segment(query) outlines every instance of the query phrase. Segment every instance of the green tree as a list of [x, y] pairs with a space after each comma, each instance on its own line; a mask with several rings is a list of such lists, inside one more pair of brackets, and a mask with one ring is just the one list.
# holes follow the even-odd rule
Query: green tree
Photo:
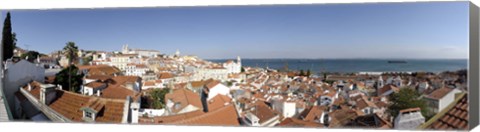
[[[27, 61], [33, 62], [34, 61], [35, 61], [40, 54], [39, 52], [35, 51], [28, 51], [28, 52], [21, 55], [20, 58], [25, 59], [27, 59]], [[28, 56], [28, 59], [27, 58]]]
[[243, 67], [241, 67], [241, 71], [242, 73], [245, 72], [245, 68]]
[[301, 70], [300, 71], [299, 76], [305, 76], [305, 73], [303, 69]]
[[11, 21], [10, 12], [8, 12], [6, 17], [4, 23], [2, 34], [2, 39], [1, 44], [3, 47], [3, 56], [2, 61], [7, 59], [13, 57], [14, 48], [16, 43], [15, 33], [12, 33]]
[[170, 89], [168, 88], [164, 88], [162, 89], [155, 89], [149, 93], [150, 96], [152, 100], [151, 107], [155, 109], [161, 109], [165, 107], [165, 95], [170, 92]]
[[419, 107], [421, 110], [422, 115], [427, 116], [428, 116], [428, 109], [425, 101], [421, 98], [421, 94], [416, 91], [415, 89], [407, 87], [403, 88], [402, 87], [398, 93], [394, 93], [389, 96], [390, 104], [388, 107], [388, 112], [389, 112], [391, 116], [396, 117], [398, 114], [400, 110]]
[[13, 48], [13, 49], [18, 48], [16, 46], [17, 42], [16, 33], [14, 32], [12, 32]]
[[81, 86], [83, 82], [83, 80], [84, 74], [78, 71], [80, 70], [74, 65], [71, 65], [66, 68], [62, 69], [59, 73], [57, 73], [55, 77], [54, 84], [58, 84], [61, 85], [63, 90], [65, 90], [75, 92], [79, 92]]
[[310, 76], [311, 75], [311, 71], [312, 70], [308, 69], [306, 75], [306, 76]]
[[89, 63], [93, 60], [93, 56], [90, 56], [82, 58], [83, 62], [82, 60], [83, 64], [81, 65], [89, 65]]
[[75, 61], [77, 60], [78, 56], [78, 48], [75, 44], [74, 42], [67, 42], [65, 47], [63, 49], [63, 53], [68, 59], [68, 64], [70, 65]]

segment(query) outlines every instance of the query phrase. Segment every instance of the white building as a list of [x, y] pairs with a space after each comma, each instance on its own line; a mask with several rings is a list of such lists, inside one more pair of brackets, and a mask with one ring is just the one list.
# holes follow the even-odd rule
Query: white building
[[130, 49], [127, 44], [122, 47], [122, 54], [137, 54], [144, 57], [156, 57], [160, 55], [162, 54], [159, 51], [155, 50], [151, 50], [135, 49]]
[[194, 73], [194, 80], [204, 80], [211, 79], [220, 80], [224, 81], [228, 79], [228, 71], [226, 68], [220, 67], [210, 67], [206, 68], [199, 68], [195, 70], [198, 72]]
[[241, 72], [241, 68], [242, 66], [240, 57], [238, 56], [237, 58], [237, 62], [232, 62], [234, 61], [230, 60], [223, 64], [223, 66], [227, 69], [227, 73], [231, 74], [232, 73], [239, 73]]
[[279, 119], [281, 117], [266, 105], [264, 104], [259, 104], [263, 102], [257, 102], [257, 104], [249, 109], [244, 116], [241, 121], [246, 125], [249, 126], [254, 126], [271, 127], [276, 125], [281, 122], [280, 121]]
[[118, 55], [110, 57], [111, 62], [110, 65], [113, 66], [117, 67], [118, 68], [122, 71], [125, 71], [127, 69], [127, 65], [133, 63], [137, 56], [136, 54], [121, 54], [123, 55]]
[[92, 82], [88, 83], [84, 85], [83, 86], [82, 90], [82, 94], [91, 96], [96, 95], [94, 96], [99, 96], [101, 95], [101, 91], [107, 87], [108, 86], [104, 83], [98, 82]]
[[[21, 60], [17, 62], [14, 62], [10, 59], [6, 61], [6, 62], [3, 85], [4, 85], [4, 94], [8, 102], [12, 102], [13, 103], [9, 103], [9, 108], [14, 108], [15, 95], [15, 92], [19, 91], [19, 87], [27, 84], [32, 81], [43, 82], [44, 82], [45, 78], [45, 69], [41, 66], [31, 63], [30, 62], [25, 60]], [[14, 110], [12, 114], [15, 114]]]
[[283, 116], [283, 117], [288, 118], [295, 116], [297, 112], [296, 109], [296, 102], [292, 101], [287, 101], [282, 99], [281, 96], [274, 96], [276, 97], [272, 97], [273, 107], [272, 105], [273, 110], [280, 112]]
[[125, 71], [125, 75], [132, 76], [138, 76], [142, 77], [144, 75], [150, 70], [146, 65], [142, 64], [127, 64]]
[[461, 91], [457, 89], [445, 88], [441, 88], [434, 91], [428, 95], [423, 98], [427, 101], [428, 108], [429, 106], [431, 111], [432, 112], [437, 113], [445, 108], [455, 100], [455, 95], [456, 93], [460, 93]]
[[218, 81], [213, 81], [207, 84], [206, 85], [206, 89], [208, 96], [207, 101], [211, 99], [217, 95], [219, 94], [228, 96], [228, 97], [232, 98], [232, 96], [230, 94], [230, 89], [226, 86], [222, 84]]
[[165, 113], [167, 115], [172, 115], [186, 113], [199, 110], [203, 110], [202, 101], [201, 103], [200, 97], [199, 95], [187, 89], [181, 88], [182, 89], [177, 89], [172, 92], [165, 95], [166, 110]]
[[421, 113], [421, 109], [419, 108], [412, 108], [408, 109], [400, 110], [399, 113], [395, 119], [394, 124], [394, 128], [397, 129], [403, 129], [401, 130], [410, 129], [415, 129], [419, 126], [423, 124], [425, 121], [425, 119]]

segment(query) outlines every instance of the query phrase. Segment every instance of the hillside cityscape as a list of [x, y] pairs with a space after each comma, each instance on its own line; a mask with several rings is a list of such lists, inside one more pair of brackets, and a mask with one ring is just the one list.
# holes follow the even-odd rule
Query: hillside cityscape
[[468, 110], [467, 59], [453, 60], [418, 60], [398, 59], [370, 60], [366, 59], [340, 60], [277, 59], [273, 60], [244, 59], [239, 55], [222, 57], [231, 59], [210, 60], [176, 50], [173, 54], [164, 53], [161, 49], [139, 46], [135, 44], [117, 44], [113, 51], [102, 49], [88, 50], [73, 41], [64, 42], [63, 47], [44, 45], [55, 52], [43, 53], [36, 49], [19, 45], [10, 19], [16, 17], [8, 12], [3, 25], [1, 76], [0, 121], [51, 122], [59, 123], [64, 122], [140, 124], [230, 126], [267, 127], [349, 128], [387, 129], [410, 130], [414, 129], [425, 130], [468, 130]]

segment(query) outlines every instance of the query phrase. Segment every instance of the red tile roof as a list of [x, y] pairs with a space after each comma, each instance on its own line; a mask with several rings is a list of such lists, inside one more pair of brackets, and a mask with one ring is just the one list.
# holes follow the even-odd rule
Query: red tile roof
[[112, 76], [116, 74], [120, 74], [121, 72], [122, 71], [117, 68], [112, 66], [104, 65], [81, 65], [83, 66], [78, 66], [79, 70], [88, 70], [88, 75], [107, 75]]
[[219, 84], [220, 84], [220, 81], [216, 80], [214, 80], [206, 84], [206, 86], [209, 90], [210, 89], [214, 87]]
[[414, 108], [403, 109], [398, 112], [400, 113], [402, 113], [411, 112], [419, 111], [422, 110], [418, 107], [416, 107]]
[[158, 76], [159, 79], [167, 79], [172, 78], [175, 76], [171, 73], [165, 72], [161, 73], [159, 73]]
[[250, 110], [250, 112], [259, 118], [259, 122], [260, 124], [265, 122], [279, 115], [276, 111], [273, 110], [262, 101], [259, 101], [254, 104], [254, 105]]
[[308, 112], [308, 113], [303, 120], [308, 121], [312, 121], [317, 120], [321, 118], [322, 114], [326, 108], [327, 107], [321, 106], [313, 106]]
[[213, 111], [220, 108], [227, 106], [225, 105], [231, 104], [232, 99], [229, 97], [221, 94], [217, 94], [216, 96], [209, 100], [208, 101], [208, 111]]
[[[83, 95], [70, 92], [62, 90], [55, 90], [56, 94], [56, 99], [53, 100], [48, 106], [55, 111], [67, 118], [75, 122], [83, 122], [83, 114], [82, 107], [89, 107], [99, 112], [96, 117], [96, 122], [104, 122], [119, 123], [122, 121], [124, 104], [125, 100], [121, 100], [107, 99], [90, 96]], [[40, 92], [40, 83], [36, 82], [29, 83], [33, 86], [31, 91], [28, 92], [36, 98], [39, 99]], [[24, 89], [28, 91], [28, 86], [25, 86]]]
[[435, 121], [425, 127], [428, 129], [443, 130], [455, 129], [458, 130], [468, 130], [469, 128], [468, 126], [469, 120], [468, 99], [467, 94], [463, 94], [462, 97], [459, 98], [457, 102], [454, 102], [450, 105], [454, 105], [450, 108], [444, 110], [439, 113], [443, 113], [442, 115], [438, 115], [432, 118]]
[[112, 79], [113, 77], [114, 76], [104, 75], [90, 75], [85, 78], [90, 79], [96, 80], [105, 81], [109, 79]]
[[393, 85], [389, 84], [387, 85], [386, 85], [383, 87], [379, 89], [378, 88], [378, 93], [379, 95], [383, 94], [388, 91], [392, 90], [396, 92], [398, 92], [399, 88], [398, 88]]
[[172, 110], [172, 112], [176, 112], [175, 113], [181, 110], [189, 105], [192, 105], [201, 109], [202, 111], [203, 109], [203, 108], [200, 96], [192, 91], [189, 90], [184, 88], [178, 88], [180, 89], [176, 89], [171, 93], [169, 93], [165, 95], [165, 102], [166, 104], [168, 100], [170, 100], [175, 103], [179, 103], [180, 104], [180, 108], [179, 106], [178, 109], [174, 107]]
[[427, 96], [427, 98], [435, 99], [438, 100], [442, 98], [446, 95], [451, 91], [454, 89], [448, 88], [444, 88], [446, 87], [442, 88], [441, 88], [434, 91]]
[[331, 119], [330, 124], [329, 122], [329, 127], [332, 128], [336, 128], [341, 127], [345, 125], [358, 116], [359, 116], [359, 112], [358, 114], [357, 111], [349, 109], [338, 109], [340, 110], [336, 110], [332, 112], [331, 112], [328, 114]]
[[293, 118], [287, 118], [281, 122], [276, 126], [285, 127], [317, 127], [322, 128], [325, 126], [322, 124], [318, 123], [309, 121], [305, 121]]
[[129, 96], [133, 98], [137, 97], [140, 93], [141, 92], [136, 92], [127, 88], [123, 87], [124, 86], [114, 85], [109, 85], [108, 87], [101, 91], [101, 97], [105, 98], [116, 99], [126, 99], [128, 95]]
[[204, 112], [200, 110], [181, 114], [169, 116], [162, 116], [151, 118], [141, 117], [139, 121], [141, 123], [156, 123], [163, 124], [186, 125], [205, 125], [228, 126], [239, 126], [240, 124], [239, 122], [237, 113], [235, 108], [233, 104], [231, 104], [224, 107], [205, 113]]
[[183, 120], [180, 120], [176, 122], [171, 123], [173, 124], [184, 125], [209, 125], [230, 126], [239, 126], [240, 124], [238, 118], [237, 112], [233, 104], [231, 104], [222, 108], [203, 114], [199, 116], [195, 116], [195, 117]]
[[99, 88], [106, 85], [105, 83], [97, 82], [91, 82], [85, 85], [85, 86], [95, 89]]

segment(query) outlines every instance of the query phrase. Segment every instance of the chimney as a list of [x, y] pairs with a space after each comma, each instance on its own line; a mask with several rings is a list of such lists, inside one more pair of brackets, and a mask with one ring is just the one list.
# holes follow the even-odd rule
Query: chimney
[[135, 101], [132, 101], [130, 105], [131, 113], [132, 111], [131, 116], [131, 123], [136, 123], [134, 124], [138, 123], [139, 117], [138, 119], [140, 107], [140, 103]]
[[56, 94], [55, 93], [56, 88], [55, 85], [49, 84], [40, 84], [40, 102], [46, 105], [47, 105], [54, 99], [55, 99]]
[[32, 89], [32, 87], [30, 83], [28, 83], [28, 91], [31, 91]]

